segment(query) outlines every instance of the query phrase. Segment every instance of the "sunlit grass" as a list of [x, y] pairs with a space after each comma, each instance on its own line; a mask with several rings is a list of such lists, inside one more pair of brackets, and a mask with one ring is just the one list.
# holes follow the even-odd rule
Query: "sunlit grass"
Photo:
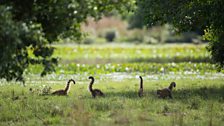
[[208, 62], [210, 58], [209, 53], [206, 49], [206, 45], [204, 44], [200, 45], [186, 44], [178, 45], [178, 44], [156, 45], [131, 45], [126, 44], [122, 46], [122, 45], [107, 44], [105, 45], [67, 45], [59, 46], [55, 45], [55, 51], [54, 56], [66, 61], [75, 60], [76, 63], [81, 63], [83, 62], [88, 64], [97, 63], [120, 62], [167, 62], [174, 61], [172, 62], [178, 61], [176, 62], [192, 61], [197, 60], [194, 62]]
[[[38, 75], [43, 69], [40, 65], [31, 66], [25, 71], [26, 87], [19, 83], [0, 80], [0, 113], [0, 125], [59, 125], [96, 126], [114, 125], [131, 126], [145, 125], [158, 126], [205, 126], [220, 126], [224, 124], [224, 80], [223, 72], [217, 73], [215, 65], [211, 63], [209, 54], [204, 47], [207, 45], [198, 45], [186, 44], [180, 45], [176, 44], [160, 45], [120, 45], [109, 44], [105, 45], [59, 45], [53, 45], [56, 48], [54, 56], [61, 58], [54, 74], [48, 75], [42, 78]], [[71, 84], [71, 89], [68, 96], [61, 96], [41, 95], [44, 89], [52, 88], [50, 92], [59, 89], [63, 89], [70, 78], [76, 79], [76, 85]], [[167, 87], [172, 80], [178, 84], [173, 93], [173, 99], [161, 99], [157, 98], [155, 93], [157, 89]], [[89, 78], [90, 75], [94, 76], [96, 81], [93, 87], [101, 89], [106, 95], [105, 97], [93, 99], [88, 90]], [[144, 82], [144, 98], [139, 98], [137, 94], [139, 86], [139, 75], [143, 76]], [[31, 88], [35, 91], [32, 93], [28, 90]]]
[[[190, 73], [197, 74], [212, 73], [216, 73], [217, 71], [216, 67], [214, 64], [208, 63], [194, 63], [188, 62], [176, 63], [173, 62], [169, 63], [125, 63], [119, 64], [121, 63], [117, 63], [109, 64], [111, 63], [105, 64], [78, 64], [74, 63], [66, 64], [59, 64], [56, 68], [55, 74], [105, 74], [117, 72], [134, 73], [143, 73], [150, 74], [161, 73], [165, 74], [172, 73]], [[36, 66], [30, 66], [26, 72], [27, 73], [37, 74], [41, 72], [43, 68], [39, 65], [34, 65]]]
[[[179, 125], [193, 125], [202, 126], [211, 124], [215, 126], [219, 126], [224, 124], [224, 91], [223, 78], [213, 79], [198, 79], [194, 77], [190, 79], [167, 79], [155, 80], [146, 76], [143, 76], [144, 82], [144, 98], [139, 98], [137, 94], [139, 83], [139, 77], [128, 78], [120, 80], [114, 80], [109, 77], [104, 79], [97, 75], [94, 87], [102, 90], [106, 95], [104, 98], [92, 98], [87, 88], [89, 83], [87, 77], [82, 79], [74, 78], [77, 82], [75, 85], [71, 85], [69, 96], [42, 96], [35, 93], [30, 93], [28, 88], [39, 89], [43, 89], [43, 85], [51, 86], [53, 92], [53, 90], [64, 88], [67, 80], [58, 81], [52, 83], [45, 78], [42, 80], [37, 80], [34, 82], [28, 81], [26, 87], [22, 87], [17, 84], [2, 82], [0, 94], [0, 107], [1, 111], [0, 120], [0, 125], [92, 125], [90, 126], [99, 125], [156, 125], [168, 126]], [[175, 81], [177, 85], [173, 92], [173, 99], [160, 99], [156, 97], [155, 92], [158, 89], [168, 86], [171, 81]], [[66, 78], [70, 78], [72, 76], [66, 76]]]

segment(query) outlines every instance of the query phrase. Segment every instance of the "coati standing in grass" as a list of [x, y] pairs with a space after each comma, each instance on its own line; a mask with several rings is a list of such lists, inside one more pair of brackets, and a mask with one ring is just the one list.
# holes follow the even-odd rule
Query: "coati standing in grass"
[[69, 91], [70, 87], [70, 82], [73, 82], [75, 85], [75, 81], [72, 79], [70, 79], [67, 83], [66, 87], [64, 88], [66, 89], [57, 90], [52, 93], [52, 95], [67, 95]]
[[91, 79], [91, 81], [89, 85], [89, 90], [91, 93], [93, 98], [95, 98], [97, 96], [104, 96], [104, 94], [101, 90], [97, 89], [92, 89], [92, 86], [94, 82], [94, 77], [90, 76], [89, 79]]
[[162, 90], [157, 90], [157, 94], [159, 98], [166, 98], [167, 97], [172, 98], [172, 90], [175, 86], [176, 88], [176, 83], [175, 82], [171, 82], [170, 86], [168, 88], [160, 89]]
[[141, 76], [139, 76], [140, 80], [140, 87], [138, 92], [138, 96], [141, 97], [143, 96], [143, 80]]

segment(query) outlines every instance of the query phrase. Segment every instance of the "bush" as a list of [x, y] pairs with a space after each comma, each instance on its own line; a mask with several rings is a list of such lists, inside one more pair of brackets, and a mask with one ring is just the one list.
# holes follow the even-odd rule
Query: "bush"
[[143, 31], [144, 30], [133, 29], [127, 37], [127, 41], [129, 42], [133, 42], [142, 43], [144, 41], [144, 37], [145, 35]]
[[85, 44], [93, 44], [95, 42], [95, 38], [91, 37], [88, 37], [84, 39], [83, 42]]
[[108, 30], [105, 35], [105, 39], [109, 42], [115, 41], [113, 40], [117, 37], [116, 30]]
[[142, 30], [137, 29], [133, 29], [127, 37], [126, 35], [126, 41], [129, 42], [141, 43], [152, 44], [158, 43], [158, 39], [155, 39], [157, 38], [153, 36], [153, 33], [146, 29], [140, 29]]

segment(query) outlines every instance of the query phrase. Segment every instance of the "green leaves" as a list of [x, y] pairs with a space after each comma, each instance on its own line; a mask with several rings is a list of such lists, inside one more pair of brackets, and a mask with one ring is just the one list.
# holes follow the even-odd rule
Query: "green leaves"
[[[41, 74], [43, 76], [55, 70], [54, 68], [57, 63], [57, 58], [51, 58], [54, 50], [49, 44], [55, 41], [60, 37], [62, 38], [71, 37], [75, 39], [79, 39], [82, 35], [80, 29], [80, 23], [85, 22], [87, 17], [91, 16], [98, 19], [104, 14], [109, 13], [110, 11], [115, 9], [121, 12], [131, 8], [134, 0], [131, 1], [127, 0], [118, 1], [116, 0], [110, 1], [112, 0], [25, 0], [21, 1], [9, 0], [0, 1], [0, 49], [1, 47], [0, 56], [0, 79], [4, 78], [9, 81], [15, 79], [18, 81], [23, 81], [23, 73], [26, 68], [31, 64], [42, 64], [43, 68], [44, 68]], [[28, 50], [32, 53], [28, 55]]]
[[222, 37], [224, 34], [224, 18], [223, 14], [224, 10], [223, 5], [224, 7], [224, 2], [221, 0], [190, 0], [192, 1], [186, 0], [173, 0], [169, 1], [159, 0], [139, 0], [138, 3], [139, 8], [143, 8], [142, 14], [145, 20], [144, 20], [146, 25], [150, 27], [151, 26], [156, 24], [160, 24], [169, 23], [174, 25], [178, 32], [196, 30], [202, 31], [206, 30], [205, 33], [205, 39], [209, 40], [210, 44], [208, 48], [212, 55], [213, 60], [217, 63], [218, 67], [222, 69], [224, 68], [224, 57], [223, 53], [224, 49], [222, 45], [223, 45], [223, 41]]

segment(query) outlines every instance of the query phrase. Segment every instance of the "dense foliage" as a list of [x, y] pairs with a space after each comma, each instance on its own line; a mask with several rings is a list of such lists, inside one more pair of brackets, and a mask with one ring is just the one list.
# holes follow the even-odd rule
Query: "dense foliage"
[[208, 48], [212, 55], [213, 60], [217, 63], [219, 70], [224, 68], [224, 63], [224, 15], [223, 17], [224, 7], [223, 9], [224, 1], [222, 0], [174, 0], [170, 1], [162, 0], [138, 0], [138, 4], [139, 8], [143, 8], [142, 14], [144, 18], [144, 22], [150, 27], [156, 24], [160, 24], [169, 23], [174, 25], [177, 29], [177, 31], [202, 30], [204, 31], [204, 38], [210, 41]]
[[[1, 0], [0, 3], [0, 49], [1, 47], [0, 56], [0, 78], [4, 78], [8, 80], [15, 79], [19, 81], [23, 81], [23, 74], [25, 69], [31, 64], [42, 64], [44, 67], [41, 75], [44, 75], [50, 72], [54, 71], [54, 67], [57, 62], [57, 59], [52, 57], [54, 50], [49, 44], [61, 37], [73, 36], [74, 39], [79, 39], [81, 35], [80, 30], [80, 23], [84, 22], [87, 17], [91, 16], [96, 18], [100, 18], [103, 14], [109, 12], [114, 9], [122, 12], [124, 10], [129, 10], [134, 1], [124, 0], [120, 1], [114, 0], [50, 0], [25, 0], [21, 1], [9, 0]], [[28, 54], [28, 50], [31, 50], [34, 56], [31, 58]]]
[[132, 13], [129, 19], [128, 18], [129, 26], [128, 28], [131, 29], [137, 28], [141, 29], [145, 26], [144, 21], [143, 13], [144, 9], [138, 6], [137, 7], [134, 12], [133, 15]]

